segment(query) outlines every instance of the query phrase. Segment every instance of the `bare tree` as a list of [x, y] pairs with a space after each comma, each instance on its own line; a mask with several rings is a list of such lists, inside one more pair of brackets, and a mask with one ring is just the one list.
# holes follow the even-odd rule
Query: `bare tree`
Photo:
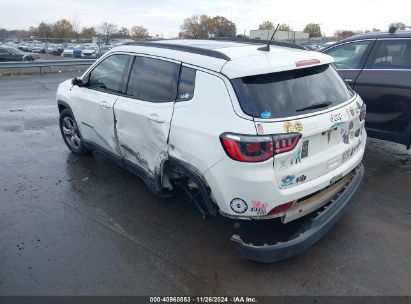
[[111, 38], [113, 34], [117, 32], [117, 25], [116, 25], [112, 23], [104, 22], [97, 28], [97, 33], [102, 36], [103, 39], [105, 43], [109, 43], [110, 39]]
[[322, 37], [322, 34], [320, 24], [316, 23], [310, 23], [308, 24], [307, 24], [303, 31], [303, 32], [308, 33], [310, 38], [313, 37]]
[[130, 33], [129, 29], [125, 27], [121, 27], [115, 35], [120, 38], [125, 39], [130, 37]]
[[406, 27], [406, 25], [402, 22], [394, 22], [389, 25], [389, 31], [390, 33], [395, 32], [396, 29], [405, 29]]
[[81, 27], [81, 23], [78, 17], [76, 16], [72, 19], [71, 23], [72, 25], [72, 29], [74, 33], [76, 38], [78, 38], [80, 31]]
[[179, 34], [179, 38], [194, 39], [208, 38], [211, 30], [212, 31], [210, 18], [205, 15], [194, 15], [191, 17], [185, 19], [183, 24], [181, 27], [181, 31]]
[[195, 39], [199, 39], [208, 38], [209, 36], [224, 37], [234, 37], [236, 34], [236, 25], [224, 17], [220, 16], [216, 16], [212, 18], [206, 15], [193, 15], [192, 17], [185, 19], [183, 24], [181, 27], [181, 31], [179, 34], [179, 38]]
[[278, 29], [280, 31], [291, 31], [291, 27], [287, 24], [281, 24]]
[[66, 19], [61, 19], [54, 23], [53, 28], [55, 37], [60, 38], [69, 38], [73, 37], [73, 26], [71, 22]]
[[82, 39], [92, 39], [93, 36], [96, 36], [96, 31], [94, 27], [83, 27], [83, 28], [80, 35]]
[[235, 37], [236, 35], [236, 25], [232, 22], [227, 19], [227, 18], [220, 16], [216, 16], [209, 20], [210, 31], [217, 37]]
[[131, 36], [132, 38], [143, 39], [151, 37], [149, 35], [149, 34], [148, 30], [145, 27], [141, 26], [133, 26], [131, 29]]
[[265, 21], [261, 23], [258, 28], [260, 30], [270, 30], [274, 29], [274, 24], [270, 21]]
[[353, 36], [355, 33], [353, 31], [347, 30], [339, 30], [335, 32], [334, 36], [340, 38], [338, 39], [343, 39]]

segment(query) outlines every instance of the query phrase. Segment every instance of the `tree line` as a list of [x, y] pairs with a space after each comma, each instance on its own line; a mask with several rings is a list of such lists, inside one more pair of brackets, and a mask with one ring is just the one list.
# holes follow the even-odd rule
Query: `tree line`
[[27, 30], [13, 30], [9, 31], [5, 29], [0, 28], [0, 38], [8, 38], [13, 37], [22, 39], [34, 37], [52, 39], [81, 39], [90, 40], [94, 37], [99, 36], [106, 40], [110, 38], [129, 38], [142, 39], [150, 37], [147, 29], [143, 26], [137, 25], [130, 28], [122, 27], [119, 28], [118, 25], [112, 23], [106, 22], [101, 23], [99, 26], [93, 27], [84, 27], [80, 30], [77, 24], [66, 19], [62, 19], [52, 23], [41, 22], [38, 26], [32, 26]]
[[[80, 29], [77, 20], [72, 22], [66, 19], [62, 19], [52, 23], [41, 22], [38, 26], [32, 26], [27, 30], [8, 30], [0, 28], [0, 39], [9, 38], [11, 37], [24, 39], [33, 37], [53, 39], [85, 39], [89, 40], [93, 37], [99, 36], [104, 41], [108, 42], [110, 38], [119, 38], [144, 39], [151, 38], [147, 29], [141, 25], [132, 26], [131, 28], [123, 27], [119, 27], [115, 24], [107, 22], [103, 22], [99, 26], [93, 27], [84, 27]], [[180, 27], [179, 38], [192, 39], [199, 39], [213, 37], [243, 37], [243, 35], [237, 35], [237, 28], [235, 23], [222, 16], [194, 15], [185, 19]], [[308, 33], [310, 38], [315, 37], [324, 37], [320, 23], [309, 23], [304, 27], [303, 32]], [[339, 30], [334, 33], [334, 37], [341, 39], [349, 37], [357, 33], [350, 30]], [[273, 22], [269, 21], [263, 21], [258, 27], [259, 30], [271, 30], [275, 28]], [[291, 25], [286, 24], [281, 24], [278, 30], [285, 31], [292, 31]], [[389, 25], [405, 26], [402, 22], [396, 22]], [[364, 32], [379, 32], [379, 29], [374, 28], [370, 30]]]

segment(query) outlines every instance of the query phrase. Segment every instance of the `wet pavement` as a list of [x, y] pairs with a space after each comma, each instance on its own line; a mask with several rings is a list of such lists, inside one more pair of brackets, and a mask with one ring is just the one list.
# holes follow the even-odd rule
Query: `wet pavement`
[[260, 264], [241, 259], [229, 240], [232, 230], [221, 218], [203, 221], [195, 209], [181, 193], [170, 199], [160, 199], [154, 196], [137, 177], [98, 155], [81, 157], [71, 154], [64, 144], [58, 128], [58, 112], [54, 98], [57, 85], [61, 81], [74, 75], [64, 73], [0, 78], [0, 295], [182, 295], [402, 295], [411, 295], [411, 153], [402, 146], [369, 138], [364, 160], [366, 176], [360, 192], [351, 208], [332, 230], [309, 250], [294, 258], [270, 265]]

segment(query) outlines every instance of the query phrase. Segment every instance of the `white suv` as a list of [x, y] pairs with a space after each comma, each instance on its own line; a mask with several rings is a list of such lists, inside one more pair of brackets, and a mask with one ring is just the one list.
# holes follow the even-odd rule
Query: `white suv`
[[272, 244], [249, 242], [236, 235], [231, 238], [246, 258], [263, 262], [271, 262], [292, 256], [311, 246], [340, 218], [358, 188], [364, 173], [361, 163], [366, 141], [366, 133], [364, 129], [365, 105], [359, 96], [348, 87], [330, 64], [333, 59], [325, 54], [302, 50], [296, 45], [273, 43], [270, 48], [261, 43], [207, 40], [176, 40], [128, 44], [113, 48], [88, 69], [82, 77], [60, 83], [57, 93], [61, 132], [69, 150], [82, 155], [94, 150], [104, 154], [143, 178], [149, 187], [160, 196], [168, 196], [177, 185], [187, 193], [204, 217], [220, 214], [238, 220], [267, 220], [279, 222], [281, 227], [298, 226], [288, 239]]

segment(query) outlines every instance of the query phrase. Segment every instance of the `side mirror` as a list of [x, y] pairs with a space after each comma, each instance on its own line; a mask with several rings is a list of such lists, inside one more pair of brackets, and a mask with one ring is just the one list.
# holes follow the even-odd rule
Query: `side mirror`
[[84, 84], [82, 80], [83, 79], [77, 78], [73, 78], [72, 81], [72, 85], [74, 85], [80, 87], [84, 86]]

